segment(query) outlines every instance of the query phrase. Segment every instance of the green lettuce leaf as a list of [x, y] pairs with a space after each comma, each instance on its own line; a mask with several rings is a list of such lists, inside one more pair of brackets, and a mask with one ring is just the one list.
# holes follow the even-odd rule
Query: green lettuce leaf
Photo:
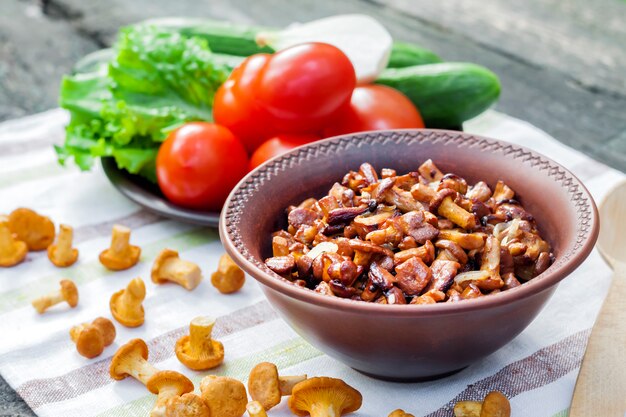
[[71, 158], [83, 170], [89, 169], [97, 157], [113, 157], [120, 168], [156, 181], [154, 161], [160, 144], [173, 129], [188, 121], [211, 120], [214, 94], [230, 73], [231, 67], [212, 54], [205, 40], [193, 38], [186, 38], [179, 34], [147, 26], [136, 26], [123, 29], [112, 53], [102, 53], [78, 66], [82, 71], [62, 79], [60, 105], [70, 111], [71, 119], [66, 129], [66, 139], [64, 145], [56, 148], [61, 164]]

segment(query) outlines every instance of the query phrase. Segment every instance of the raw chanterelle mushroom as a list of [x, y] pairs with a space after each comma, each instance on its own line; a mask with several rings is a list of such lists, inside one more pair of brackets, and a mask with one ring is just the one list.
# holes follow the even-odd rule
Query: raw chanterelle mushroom
[[114, 340], [116, 336], [116, 331], [112, 322], [108, 319], [102, 317], [98, 317], [91, 323], [84, 323], [71, 327], [70, 334], [71, 339], [76, 345], [78, 353], [87, 358], [93, 358], [99, 356], [103, 351], [105, 347], [110, 345]]
[[59, 233], [55, 242], [48, 247], [48, 257], [53, 264], [58, 267], [68, 267], [75, 263], [79, 254], [78, 249], [72, 247], [73, 233], [73, 227], [64, 224], [59, 225]]
[[201, 392], [201, 396], [209, 408], [212, 416], [227, 417], [241, 417], [245, 412], [248, 401], [245, 386], [239, 381], [235, 379], [221, 376], [209, 375], [202, 379], [200, 387]]
[[454, 413], [455, 417], [511, 417], [511, 409], [509, 401], [505, 395], [498, 391], [492, 391], [486, 395], [482, 403], [475, 401], [461, 401], [454, 405]]
[[291, 376], [279, 376], [277, 367], [273, 363], [263, 362], [258, 364], [251, 370], [248, 381], [248, 390], [252, 399], [258, 401], [267, 411], [280, 403], [281, 397], [291, 395], [294, 386], [299, 383], [307, 379], [307, 375]]
[[205, 370], [214, 368], [218, 366], [223, 362], [224, 356], [224, 348], [222, 343], [211, 338], [212, 329], [215, 323], [215, 319], [208, 317], [196, 317], [190, 323], [190, 334], [182, 336], [177, 342], [175, 348], [176, 355], [180, 362], [189, 368], [195, 370]]
[[112, 238], [110, 247], [102, 252], [99, 257], [100, 262], [107, 268], [111, 270], [125, 270], [135, 265], [138, 261], [142, 250], [137, 246], [130, 245], [130, 238], [131, 230], [124, 226], [118, 225], [114, 225], [112, 231]]
[[116, 380], [121, 380], [131, 376], [146, 385], [150, 378], [159, 371], [159, 370], [152, 365], [147, 361], [148, 357], [148, 348], [145, 342], [141, 339], [133, 339], [119, 348], [113, 357], [109, 368], [110, 376]]
[[42, 314], [49, 308], [64, 301], [72, 308], [77, 306], [79, 297], [76, 285], [71, 280], [61, 280], [60, 283], [61, 288], [57, 291], [51, 293], [38, 298], [32, 301], [33, 306], [39, 314]]
[[145, 314], [142, 302], [145, 298], [146, 294], [145, 284], [141, 278], [135, 278], [129, 282], [126, 288], [115, 293], [111, 296], [110, 303], [110, 309], [113, 316], [119, 323], [127, 327], [138, 327], [144, 323]]
[[25, 208], [18, 208], [9, 215], [9, 227], [13, 233], [17, 235], [18, 240], [23, 241], [28, 245], [29, 250], [34, 251], [44, 250], [51, 244], [55, 236], [55, 229], [54, 224], [48, 217], [40, 215], [31, 209]]
[[338, 417], [350, 413], [359, 409], [362, 403], [362, 396], [360, 392], [348, 385], [343, 380], [327, 377], [314, 377], [298, 383], [293, 389], [291, 397], [289, 399], [289, 407], [294, 414], [298, 416], [323, 417]]
[[177, 372], [168, 370], [158, 372], [151, 377], [147, 382], [146, 386], [150, 392], [158, 396], [154, 407], [150, 414], [150, 417], [164, 417], [166, 410], [168, 401], [174, 398], [179, 397], [184, 394], [192, 392], [194, 389], [193, 383], [185, 376]]
[[414, 415], [407, 413], [404, 410], [398, 409], [390, 413], [388, 417], [414, 417]]
[[179, 284], [188, 290], [192, 290], [199, 285], [203, 278], [201, 271], [198, 265], [192, 262], [180, 259], [178, 252], [170, 249], [163, 249], [156, 258], [152, 267], [151, 274], [152, 281], [157, 284], [162, 284], [169, 281]]
[[164, 416], [167, 408], [167, 401], [183, 394], [193, 391], [193, 383], [186, 377], [178, 372], [170, 371], [161, 371], [148, 362], [148, 348], [145, 342], [141, 339], [133, 339], [120, 347], [111, 360], [109, 371], [111, 377], [116, 380], [122, 380], [129, 376], [134, 378], [144, 384], [150, 392], [158, 395], [157, 401], [151, 415], [153, 417], [160, 416]]
[[211, 282], [214, 287], [218, 289], [221, 293], [226, 294], [232, 293], [238, 291], [245, 284], [245, 273], [237, 266], [229, 255], [225, 254], [220, 257], [217, 271], [212, 274], [211, 278]]
[[23, 261], [28, 253], [28, 247], [25, 242], [15, 239], [9, 227], [8, 221], [6, 217], [0, 216], [0, 267], [11, 267]]
[[211, 417], [210, 410], [203, 400], [198, 396], [192, 393], [187, 393], [182, 396], [171, 398], [166, 402], [165, 412], [164, 417]]

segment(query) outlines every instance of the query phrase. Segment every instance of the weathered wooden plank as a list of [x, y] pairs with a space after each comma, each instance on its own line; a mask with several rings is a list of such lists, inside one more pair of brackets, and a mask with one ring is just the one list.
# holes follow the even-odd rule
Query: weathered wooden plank
[[426, 24], [435, 24], [471, 39], [480, 44], [534, 65], [551, 68], [561, 72], [567, 77], [589, 89], [626, 95], [626, 3], [622, 0], [526, 0], [522, 2], [495, 0], [451, 0], [441, 1], [419, 0], [372, 0], [376, 2], [395, 8], [419, 19]]
[[0, 120], [17, 117], [48, 109], [57, 106], [59, 82], [63, 74], [68, 72], [76, 60], [85, 54], [100, 47], [94, 42], [80, 35], [64, 21], [52, 20], [42, 14], [41, 9], [36, 1], [1, 0], [0, 9]]
[[23, 417], [35, 417], [36, 415], [13, 389], [8, 385], [4, 379], [0, 376], [0, 416]]

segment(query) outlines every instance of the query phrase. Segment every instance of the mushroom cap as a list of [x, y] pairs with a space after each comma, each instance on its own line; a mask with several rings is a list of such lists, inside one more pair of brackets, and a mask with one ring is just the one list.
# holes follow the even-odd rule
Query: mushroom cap
[[69, 280], [60, 280], [61, 289], [61, 293], [63, 297], [70, 306], [71, 307], [75, 307], [78, 303], [79, 297], [77, 288], [73, 281]]
[[261, 362], [251, 370], [248, 381], [248, 391], [252, 399], [258, 401], [266, 411], [279, 404], [281, 400], [281, 395], [279, 383], [279, 376], [277, 367], [273, 363], [265, 362]]
[[449, 188], [440, 189], [430, 203], [430, 210], [433, 214], [437, 214], [438, 209], [441, 204], [446, 197], [450, 197], [454, 201], [458, 197], [458, 193], [456, 191]]
[[220, 258], [218, 264], [218, 270], [211, 275], [211, 284], [223, 294], [229, 294], [238, 291], [245, 283], [245, 274], [228, 254], [223, 254]]
[[165, 417], [211, 417], [211, 411], [202, 398], [191, 392], [177, 397], [170, 398], [165, 404]]
[[76, 347], [79, 354], [89, 359], [94, 358], [100, 355], [104, 349], [104, 339], [99, 329], [91, 325], [83, 329], [76, 340]]
[[116, 256], [109, 250], [111, 249], [106, 249], [100, 253], [99, 258], [100, 261], [107, 269], [116, 271], [129, 269], [137, 263], [141, 254], [141, 248], [133, 245], [129, 245], [126, 255], [122, 257]]
[[120, 347], [112, 358], [109, 370], [111, 377], [116, 380], [121, 380], [127, 377], [128, 374], [117, 370], [118, 366], [126, 362], [130, 358], [135, 357], [147, 360], [148, 358], [148, 348], [145, 342], [141, 339], [137, 338], [138, 339], [133, 339], [124, 345]]
[[26, 243], [22, 241], [18, 240], [13, 240], [12, 246], [12, 250], [8, 251], [2, 251], [3, 255], [0, 258], [0, 267], [10, 267], [15, 265], [23, 261], [27, 255], [28, 251], [28, 247]]
[[400, 409], [396, 409], [389, 414], [388, 417], [414, 417], [413, 415], [405, 412], [404, 410]]
[[30, 250], [37, 251], [46, 249], [53, 241], [56, 233], [54, 224], [48, 217], [40, 215], [31, 209], [25, 208], [17, 208], [9, 216], [9, 227], [12, 232], [16, 234], [19, 240], [25, 242]]
[[200, 357], [193, 355], [190, 346], [190, 335], [185, 335], [177, 340], [175, 347], [175, 353], [180, 362], [192, 370], [206, 370], [214, 368], [220, 365], [224, 359], [224, 348], [222, 343], [216, 340], [211, 340], [213, 350], [213, 354], [204, 354]]
[[155, 373], [147, 382], [146, 386], [149, 391], [154, 394], [158, 394], [163, 386], [174, 387], [177, 389], [176, 395], [179, 396], [194, 390], [194, 385], [187, 377], [180, 373], [175, 371], [166, 370]]
[[116, 336], [116, 330], [114, 325], [111, 320], [103, 317], [97, 317], [91, 324], [98, 329], [102, 335], [104, 344], [104, 346], [109, 346], [114, 340]]
[[74, 248], [71, 249], [70, 256], [66, 258], [62, 259], [56, 256], [57, 245], [52, 244], [47, 248], [48, 256], [49, 260], [56, 266], [61, 268], [68, 267], [72, 265], [77, 261], [79, 253], [78, 249]]
[[168, 281], [160, 277], [160, 270], [163, 264], [167, 259], [174, 258], [178, 258], [180, 254], [176, 251], [171, 249], [165, 248], [158, 254], [152, 266], [151, 271], [151, 280], [155, 283], [160, 284]]
[[212, 416], [227, 417], [241, 417], [246, 411], [246, 405], [248, 401], [245, 386], [239, 381], [235, 379], [221, 376], [210, 375], [202, 379], [200, 389], [202, 393], [201, 396], [209, 408]]
[[362, 396], [359, 391], [350, 386], [340, 379], [325, 377], [315, 377], [303, 381], [299, 383], [294, 387], [288, 403], [291, 410], [296, 416], [305, 416], [309, 415], [311, 405], [321, 403], [325, 405], [333, 405], [341, 415], [349, 413], [357, 410], [361, 407], [362, 401]]
[[211, 413], [210, 410], [203, 400], [198, 396], [192, 393], [187, 393], [183, 395], [171, 398], [166, 402], [165, 417], [211, 417]]

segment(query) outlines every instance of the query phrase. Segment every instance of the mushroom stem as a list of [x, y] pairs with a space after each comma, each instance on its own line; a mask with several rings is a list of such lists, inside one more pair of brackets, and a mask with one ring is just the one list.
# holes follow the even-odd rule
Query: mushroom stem
[[168, 400], [175, 397], [180, 396], [179, 387], [172, 385], [165, 385], [159, 389], [157, 399], [153, 408], [150, 414], [150, 417], [164, 417], [165, 415], [166, 404]]
[[150, 363], [141, 358], [136, 360], [137, 361], [132, 363], [125, 369], [123, 371], [141, 382], [146, 385], [148, 380], [154, 375], [160, 371]]
[[212, 330], [215, 323], [215, 319], [210, 317], [195, 317], [190, 323], [190, 353], [195, 356], [200, 357], [212, 356], [214, 350], [212, 340]]
[[36, 311], [41, 314], [51, 307], [64, 301], [66, 301], [61, 291], [56, 291], [56, 292], [45, 295], [38, 298], [32, 301], [32, 304]]
[[189, 261], [183, 260], [177, 257], [173, 257], [166, 259], [159, 270], [161, 278], [170, 281], [174, 282], [184, 287], [188, 287], [188, 282], [199, 282], [201, 279], [201, 271], [197, 264]]
[[125, 226], [117, 225], [113, 225], [112, 238], [110, 248], [111, 253], [117, 256], [123, 256], [127, 250], [130, 244], [130, 238], [131, 230]]
[[279, 387], [281, 396], [287, 396], [291, 395], [294, 386], [299, 383], [307, 379], [307, 375], [300, 375], [296, 376], [279, 376]]
[[57, 236], [56, 247], [56, 255], [60, 258], [64, 259], [72, 256], [72, 249], [73, 231], [72, 227], [61, 223], [59, 233]]
[[121, 312], [123, 315], [125, 311], [134, 311], [140, 308], [141, 304], [145, 297], [146, 291], [145, 286], [139, 277], [131, 280], [127, 286], [126, 291], [124, 291], [120, 297], [120, 302]]
[[267, 414], [265, 410], [261, 404], [257, 401], [251, 401], [253, 402], [249, 402], [246, 406], [246, 410], [247, 410], [250, 417], [267, 417]]
[[82, 331], [91, 325], [88, 323], [82, 323], [72, 327], [70, 330], [70, 337], [73, 342], [76, 343]]

